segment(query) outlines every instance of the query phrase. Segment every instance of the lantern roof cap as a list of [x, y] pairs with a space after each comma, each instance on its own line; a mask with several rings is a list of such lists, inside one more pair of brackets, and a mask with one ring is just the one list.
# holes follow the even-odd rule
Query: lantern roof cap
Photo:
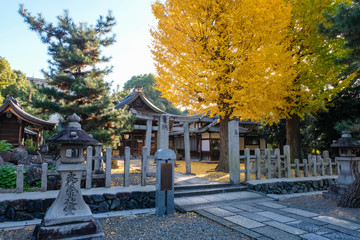
[[350, 133], [348, 132], [343, 131], [341, 136], [342, 137], [337, 140], [334, 140], [332, 144], [331, 143], [331, 147], [336, 148], [351, 148], [360, 147], [360, 141], [353, 139]]
[[64, 144], [75, 145], [99, 145], [99, 142], [86, 132], [85, 131], [81, 129], [81, 123], [80, 125], [81, 118], [75, 113], [68, 117], [68, 124], [67, 128], [52, 136], [51, 138], [47, 140], [47, 142], [52, 143]]

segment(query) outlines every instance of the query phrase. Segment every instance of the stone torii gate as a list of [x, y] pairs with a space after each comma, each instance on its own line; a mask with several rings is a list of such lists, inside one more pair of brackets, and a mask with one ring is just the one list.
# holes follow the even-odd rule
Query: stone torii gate
[[[187, 175], [191, 173], [190, 145], [189, 130], [189, 123], [195, 122], [199, 121], [202, 115], [190, 116], [191, 117], [177, 115], [167, 114], [163, 114], [145, 113], [141, 112], [131, 109], [131, 112], [137, 117], [135, 118], [146, 120], [146, 132], [145, 139], [146, 155], [150, 157], [151, 141], [151, 137], [152, 131], [157, 131], [157, 149], [164, 149], [169, 147], [169, 141], [170, 121], [183, 122], [184, 124], [184, 143], [185, 153], [186, 171]], [[133, 129], [138, 129], [145, 130], [145, 126], [135, 125]], [[147, 174], [149, 170], [149, 161], [147, 158], [146, 169]], [[153, 126], [153, 121], [158, 122], [158, 126]]]

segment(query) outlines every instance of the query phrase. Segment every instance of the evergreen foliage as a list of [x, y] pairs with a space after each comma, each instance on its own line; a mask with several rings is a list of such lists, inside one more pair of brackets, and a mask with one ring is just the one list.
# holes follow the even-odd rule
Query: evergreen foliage
[[[347, 67], [343, 74], [349, 74], [356, 73], [357, 77], [353, 81], [350, 87], [346, 89], [345, 93], [353, 97], [347, 102], [350, 103], [359, 104], [359, 80], [360, 58], [360, 2], [356, 0], [346, 1], [337, 6], [335, 13], [326, 12], [325, 15], [327, 21], [319, 26], [321, 31], [333, 38], [340, 38], [344, 39], [344, 48], [351, 51], [349, 55], [337, 59], [339, 64]], [[355, 176], [355, 180], [352, 185], [348, 187], [337, 206], [357, 208], [360, 207], [360, 176], [358, 166], [352, 163], [352, 170]], [[349, 120], [338, 123], [337, 126], [338, 130], [344, 127], [350, 127], [351, 123], [360, 114], [356, 113], [350, 116]], [[358, 123], [351, 126], [358, 129]], [[337, 100], [341, 101], [345, 100], [344, 96]], [[345, 109], [351, 109], [352, 106], [347, 105]], [[358, 107], [354, 110], [358, 112]]]
[[[1, 91], [9, 85], [15, 82], [16, 77], [16, 73], [12, 70], [8, 62], [5, 58], [0, 57], [0, 91]], [[2, 92], [0, 92], [0, 105], [2, 105], [2, 102], [4, 98], [4, 96]]]
[[293, 6], [291, 23], [290, 28], [292, 37], [291, 48], [295, 53], [294, 57], [296, 60], [294, 67], [296, 71], [296, 76], [293, 81], [292, 93], [288, 99], [289, 108], [286, 114], [287, 145], [290, 145], [291, 153], [292, 158], [296, 158], [301, 159], [301, 133], [300, 129], [302, 121], [306, 115], [311, 116], [321, 110], [325, 110], [328, 102], [338, 94], [342, 89], [348, 85], [353, 76], [340, 75], [345, 70], [345, 66], [335, 64], [336, 59], [348, 55], [349, 51], [343, 48], [344, 39], [338, 38], [329, 39], [326, 35], [319, 34], [318, 24], [325, 20], [323, 13], [325, 11], [334, 12], [336, 4], [343, 0], [287, 0]]
[[31, 101], [32, 97], [37, 96], [37, 92], [38, 86], [35, 85], [35, 84], [28, 80], [24, 73], [18, 70], [14, 70], [14, 72], [17, 76], [13, 83], [8, 85], [8, 86], [1, 90], [1, 95], [5, 98], [10, 97], [8, 96], [13, 96], [25, 111], [31, 114], [43, 119], [46, 119], [50, 116], [42, 114], [41, 113], [38, 109], [33, 107], [31, 103]]
[[45, 21], [41, 14], [35, 17], [21, 5], [19, 12], [24, 18], [25, 22], [29, 24], [30, 29], [38, 33], [42, 42], [48, 46], [48, 53], [52, 58], [49, 62], [50, 66], [48, 71], [43, 71], [46, 81], [46, 85], [39, 87], [39, 95], [32, 98], [32, 103], [34, 107], [40, 109], [44, 113], [58, 113], [64, 118], [76, 112], [81, 118], [81, 122], [83, 129], [89, 133], [93, 134], [94, 138], [106, 144], [115, 143], [119, 140], [120, 133], [126, 128], [129, 128], [132, 119], [130, 114], [125, 110], [115, 110], [109, 95], [110, 89], [110, 85], [104, 81], [104, 76], [112, 71], [112, 67], [100, 67], [100, 65], [108, 62], [110, 58], [101, 55], [101, 49], [114, 43], [115, 39], [114, 35], [109, 36], [115, 23], [115, 19], [110, 13], [105, 17], [100, 16], [95, 26], [84, 23], [75, 24], [69, 15], [68, 11], [64, 11], [64, 16], [58, 16], [58, 23], [56, 26]]

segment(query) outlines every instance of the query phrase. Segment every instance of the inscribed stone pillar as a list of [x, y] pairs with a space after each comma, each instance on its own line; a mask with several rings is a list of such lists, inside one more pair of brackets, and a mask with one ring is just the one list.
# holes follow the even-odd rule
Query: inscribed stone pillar
[[239, 146], [239, 125], [238, 121], [234, 120], [229, 122], [228, 127], [228, 152], [229, 168], [230, 182], [234, 183], [235, 184], [239, 184], [240, 182], [240, 167]]
[[189, 174], [191, 173], [191, 164], [190, 147], [189, 130], [189, 124], [190, 123], [186, 122], [184, 124], [184, 141], [185, 155], [186, 169], [186, 173]]
[[169, 147], [169, 116], [167, 115], [161, 115], [159, 118], [158, 126], [157, 145], [157, 149], [165, 149]]
[[151, 144], [152, 126], [152, 120], [148, 119], [147, 121], [146, 128], [145, 144], [146, 150], [146, 154], [147, 158], [146, 163], [145, 169], [146, 167], [146, 173], [150, 172], [149, 171], [149, 161], [148, 157], [150, 156], [151, 148]]

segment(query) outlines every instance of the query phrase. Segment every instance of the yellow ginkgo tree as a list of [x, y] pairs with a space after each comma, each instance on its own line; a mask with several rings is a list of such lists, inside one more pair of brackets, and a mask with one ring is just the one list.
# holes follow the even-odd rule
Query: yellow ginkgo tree
[[152, 41], [152, 54], [156, 63], [158, 88], [168, 100], [178, 106], [187, 108], [194, 112], [220, 116], [220, 161], [217, 170], [228, 171], [227, 153], [228, 133], [228, 123], [232, 118], [250, 119], [254, 121], [260, 121], [264, 120], [275, 121], [289, 108], [289, 101], [292, 97], [289, 90], [295, 76], [294, 66], [296, 59], [293, 52], [288, 50], [292, 40], [289, 31], [292, 7], [282, 0], [263, 1], [262, 0], [167, 0], [165, 1], [156, 1], [152, 6], [153, 13], [158, 21], [157, 27], [151, 29]]

